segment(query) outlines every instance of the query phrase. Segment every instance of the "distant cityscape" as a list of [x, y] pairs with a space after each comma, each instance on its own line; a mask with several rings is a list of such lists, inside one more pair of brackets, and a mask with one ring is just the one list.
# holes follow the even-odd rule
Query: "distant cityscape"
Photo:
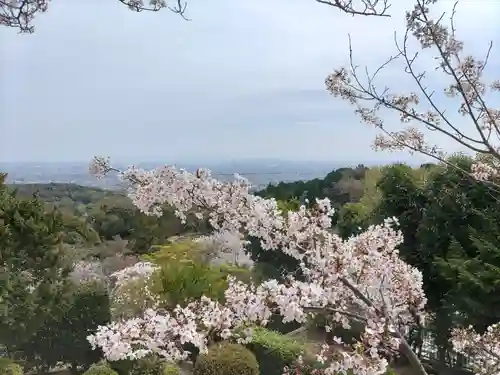
[[[303, 162], [271, 160], [240, 161], [213, 163], [203, 166], [210, 169], [214, 177], [224, 180], [231, 179], [233, 175], [237, 173], [247, 178], [252, 184], [255, 189], [260, 189], [271, 183], [287, 182], [301, 180], [306, 180], [323, 177], [334, 169], [345, 166], [324, 162]], [[101, 180], [97, 180], [88, 174], [88, 163], [54, 163], [0, 162], [0, 172], [8, 173], [7, 182], [13, 184], [60, 183], [67, 183], [111, 189], [119, 189], [122, 185], [116, 175], [112, 175]], [[200, 166], [191, 164], [176, 164], [177, 167], [190, 171], [194, 171]], [[163, 163], [143, 163], [136, 166], [146, 169], [153, 169]], [[126, 168], [127, 165], [118, 163], [117, 168]]]

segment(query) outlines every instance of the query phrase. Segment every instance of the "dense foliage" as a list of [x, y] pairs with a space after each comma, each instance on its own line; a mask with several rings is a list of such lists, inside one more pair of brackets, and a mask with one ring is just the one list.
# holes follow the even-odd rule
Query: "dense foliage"
[[84, 375], [118, 375], [112, 368], [104, 364], [96, 364], [91, 366], [88, 370], [84, 372]]
[[46, 369], [54, 368], [60, 362], [67, 363], [75, 371], [80, 368], [87, 368], [94, 363], [100, 360], [102, 354], [98, 351], [92, 350], [87, 341], [87, 336], [95, 331], [98, 326], [106, 324], [110, 321], [110, 307], [108, 292], [101, 286], [94, 283], [77, 286], [66, 302], [67, 306], [61, 315], [52, 315], [33, 336], [28, 344], [21, 348], [22, 352], [29, 358], [38, 358], [39, 364]]
[[6, 358], [0, 358], [0, 375], [23, 375], [23, 371], [20, 365], [15, 363], [10, 360]]
[[302, 205], [306, 200], [313, 202], [315, 198], [328, 198], [332, 201], [335, 208], [338, 208], [349, 202], [356, 202], [361, 198], [363, 191], [363, 181], [368, 168], [362, 165], [352, 168], [341, 168], [334, 170], [321, 179], [315, 179], [307, 181], [299, 181], [286, 183], [282, 182], [275, 185], [271, 184], [264, 189], [255, 194], [263, 197], [271, 197], [281, 201], [290, 201], [294, 199], [299, 200]]
[[64, 262], [61, 236], [63, 225], [61, 215], [53, 210], [46, 212], [41, 202], [35, 198], [18, 198], [15, 192], [8, 190], [4, 184], [4, 176], [0, 176], [0, 337], [0, 341], [10, 354], [31, 341], [36, 331], [54, 316], [61, 316], [66, 306], [66, 295], [69, 291], [69, 284], [63, 279], [69, 272], [69, 265]]

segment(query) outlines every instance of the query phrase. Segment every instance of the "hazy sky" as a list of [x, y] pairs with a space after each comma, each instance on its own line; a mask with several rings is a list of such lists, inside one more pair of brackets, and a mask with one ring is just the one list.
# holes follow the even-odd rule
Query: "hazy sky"
[[[0, 27], [0, 161], [61, 161], [86, 160], [97, 153], [130, 160], [231, 159], [253, 157], [312, 160], [367, 161], [410, 160], [407, 154], [374, 153], [370, 147], [375, 131], [359, 121], [347, 104], [328, 95], [324, 88], [324, 79], [327, 74], [348, 62], [347, 34], [351, 33], [357, 63], [374, 69], [394, 52], [393, 33], [404, 26], [404, 9], [411, 6], [412, 0], [394, 0], [391, 19], [359, 17], [352, 18], [313, 0], [191, 0], [188, 12], [193, 21], [187, 22], [168, 11], [136, 14], [114, 0], [53, 0], [47, 13], [35, 19], [36, 31], [34, 35], [18, 35], [15, 30]], [[490, 39], [500, 43], [500, 0], [460, 0], [457, 21], [458, 33], [471, 52], [484, 54]], [[389, 86], [404, 91], [413, 87], [396, 66], [381, 76]], [[490, 71], [500, 71], [500, 45], [491, 56]], [[440, 0], [439, 10], [451, 10], [452, 0]], [[433, 61], [425, 55], [421, 66], [432, 69]], [[446, 140], [438, 140], [446, 146]]]

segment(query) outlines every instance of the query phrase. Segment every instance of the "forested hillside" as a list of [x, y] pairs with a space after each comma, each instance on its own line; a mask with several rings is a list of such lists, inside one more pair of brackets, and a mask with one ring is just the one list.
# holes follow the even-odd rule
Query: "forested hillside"
[[50, 184], [18, 184], [9, 186], [19, 197], [24, 198], [35, 196], [43, 202], [47, 211], [56, 210], [62, 217], [63, 222], [66, 227], [65, 242], [76, 246], [85, 245], [98, 245], [103, 246], [109, 241], [114, 241], [117, 237], [128, 242], [127, 247], [138, 253], [147, 252], [151, 245], [164, 243], [167, 238], [200, 229], [198, 224], [191, 226], [189, 222], [186, 228], [172, 212], [165, 215], [160, 219], [146, 216], [139, 213], [125, 193], [91, 187], [87, 187], [73, 184], [52, 183]]

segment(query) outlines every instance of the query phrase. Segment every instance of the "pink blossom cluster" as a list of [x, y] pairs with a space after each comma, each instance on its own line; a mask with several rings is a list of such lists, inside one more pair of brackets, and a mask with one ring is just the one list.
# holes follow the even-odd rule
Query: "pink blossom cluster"
[[110, 277], [115, 280], [115, 285], [120, 286], [127, 282], [129, 282], [133, 280], [149, 278], [153, 274], [158, 271], [159, 267], [153, 263], [147, 262], [138, 262], [131, 266], [122, 269], [118, 271], [113, 273]]
[[331, 318], [327, 328], [339, 323], [347, 327], [353, 319], [364, 322], [365, 330], [361, 341], [339, 353], [322, 352], [318, 354], [318, 360], [328, 362], [332, 373], [344, 370], [353, 370], [360, 374], [373, 375], [383, 373], [388, 365], [384, 354], [398, 349], [401, 344], [408, 347], [401, 329], [412, 323], [416, 317], [421, 317], [426, 300], [422, 290], [422, 274], [399, 259], [397, 247], [403, 240], [395, 219], [389, 220], [345, 241], [331, 232], [331, 206], [328, 199], [318, 200], [312, 209], [301, 208], [296, 212], [281, 213], [274, 199], [264, 199], [250, 194], [248, 182], [242, 179], [226, 182], [216, 181], [207, 170], [200, 170], [194, 174], [167, 166], [151, 171], [143, 171], [132, 167], [121, 175], [134, 183], [130, 195], [135, 205], [148, 214], [162, 215], [161, 207], [166, 203], [174, 207], [179, 217], [184, 218], [187, 212], [197, 212], [200, 217], [207, 216], [216, 233], [240, 232], [242, 244], [248, 235], [259, 238], [264, 249], [284, 252], [300, 260], [307, 282], [300, 282], [291, 278], [285, 283], [269, 280], [260, 285], [246, 285], [230, 278], [225, 304], [221, 305], [206, 298], [170, 312], [149, 310], [140, 318], [118, 321], [100, 329], [89, 339], [92, 344], [101, 348], [108, 359], [137, 358], [154, 351], [171, 360], [181, 360], [187, 356], [181, 345], [189, 341], [203, 351], [213, 338], [251, 340], [248, 328], [257, 324], [265, 325], [273, 313], [279, 313], [285, 321], [305, 322], [311, 315], [322, 313]]
[[217, 232], [211, 235], [197, 237], [194, 241], [198, 244], [208, 253], [216, 257], [222, 254], [228, 254], [232, 255], [232, 263], [239, 265], [240, 263], [240, 255], [244, 255], [243, 246], [249, 244], [249, 241], [245, 240], [244, 235], [238, 232], [221, 231], [223, 232]]
[[116, 320], [132, 318], [142, 315], [145, 310], [158, 307], [161, 302], [160, 296], [156, 293], [152, 287], [153, 279], [150, 277], [154, 274], [145, 274], [143, 275], [138, 275], [132, 278], [124, 280], [123, 282], [114, 285], [110, 292], [111, 312], [112, 318]]
[[471, 167], [471, 173], [472, 177], [479, 181], [488, 182], [493, 182], [498, 181], [500, 174], [500, 159], [498, 159], [489, 155], [477, 155]]
[[101, 263], [97, 261], [86, 261], [82, 260], [74, 263], [73, 268], [70, 274], [71, 279], [78, 284], [83, 284], [95, 282], [99, 283], [104, 282], [108, 281], [104, 274]]
[[118, 320], [135, 317], [142, 314], [146, 309], [155, 308], [160, 304], [160, 297], [154, 293], [151, 287], [152, 283], [152, 277], [160, 268], [155, 264], [148, 262], [139, 262], [122, 269], [110, 275], [110, 279], [114, 281], [110, 291], [111, 313], [113, 318]]
[[111, 170], [110, 165], [110, 159], [107, 157], [95, 157], [89, 164], [88, 170], [90, 174], [94, 176], [97, 179], [102, 179], [105, 175], [107, 173]]
[[[190, 353], [182, 348], [184, 344], [191, 343], [203, 352], [206, 348], [208, 337], [217, 333], [221, 338], [238, 337], [240, 342], [245, 342], [246, 335], [250, 331], [243, 329], [240, 334], [229, 329], [235, 326], [236, 319], [232, 310], [203, 296], [199, 301], [188, 304], [186, 307], [177, 306], [172, 312], [147, 309], [141, 317], [116, 322], [100, 327], [96, 333], [88, 338], [93, 347], [100, 347], [107, 359], [113, 361], [127, 359], [138, 359], [155, 352], [170, 361], [178, 361], [186, 359]], [[246, 320], [240, 319], [240, 323]]]
[[455, 350], [460, 353], [473, 360], [472, 364], [476, 374], [487, 375], [500, 375], [500, 322], [488, 327], [482, 335], [476, 333], [472, 327], [465, 329], [456, 329], [452, 334], [452, 343]]

